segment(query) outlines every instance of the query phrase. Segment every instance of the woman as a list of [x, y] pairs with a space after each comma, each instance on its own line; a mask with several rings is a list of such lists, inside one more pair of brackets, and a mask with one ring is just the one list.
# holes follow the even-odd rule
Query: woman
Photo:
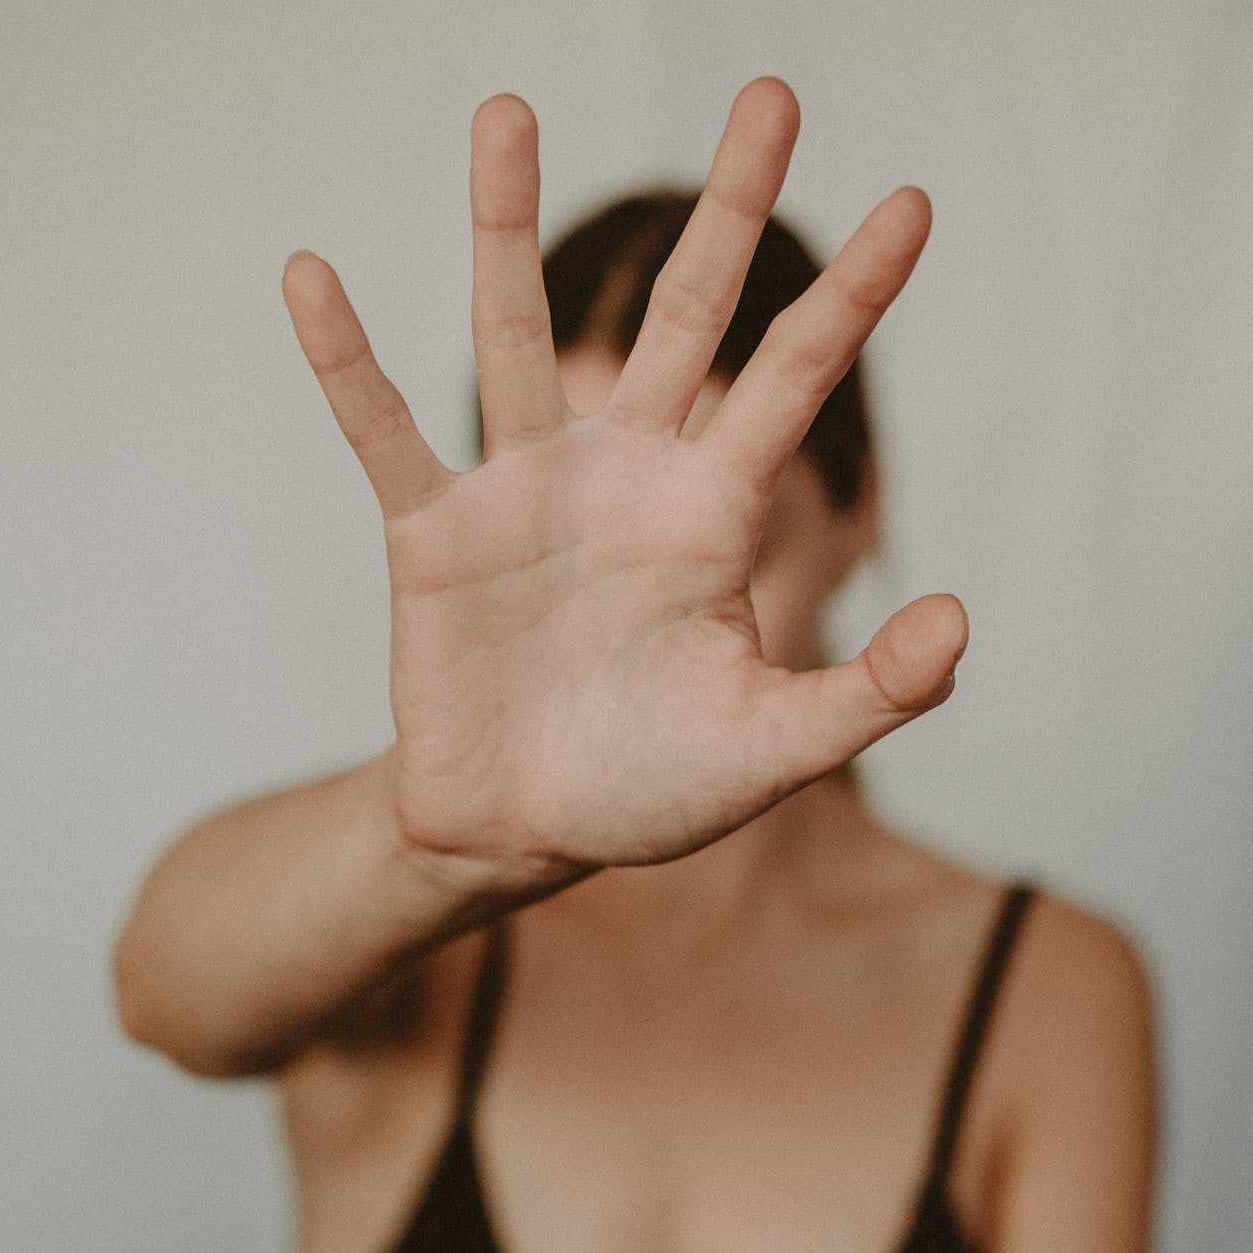
[[771, 215], [800, 122], [793, 94], [777, 79], [758, 79], [738, 94], [700, 200], [644, 196], [621, 203], [577, 230], [540, 266], [536, 120], [516, 96], [485, 101], [472, 126], [473, 324], [483, 420], [483, 465], [459, 476], [436, 461], [377, 362], [332, 270], [308, 252], [289, 260], [283, 288], [299, 341], [381, 503], [391, 583], [393, 745], [362, 767], [217, 814], [188, 833], [151, 873], [114, 956], [121, 1016], [128, 1032], [197, 1074], [273, 1076], [296, 1165], [303, 1249], [1130, 1250], [1146, 1247], [1153, 1148], [1152, 1050], [1145, 974], [1126, 940], [1110, 925], [1063, 902], [957, 868], [889, 830], [868, 810], [849, 758], [950, 695], [968, 624], [955, 597], [927, 595], [898, 611], [852, 661], [823, 665], [819, 611], [876, 538], [875, 474], [853, 360], [908, 276], [930, 229], [926, 195], [905, 187], [880, 204], [822, 274]]

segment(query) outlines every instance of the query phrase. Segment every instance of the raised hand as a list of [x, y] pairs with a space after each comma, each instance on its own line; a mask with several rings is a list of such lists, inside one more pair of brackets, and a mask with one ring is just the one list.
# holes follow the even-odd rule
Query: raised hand
[[965, 612], [954, 596], [927, 595], [894, 614], [856, 658], [825, 669], [793, 674], [763, 661], [750, 594], [750, 572], [778, 478], [820, 406], [908, 278], [929, 232], [930, 205], [920, 189], [903, 187], [876, 207], [819, 278], [778, 318], [713, 415], [698, 429], [686, 420], [735, 306], [756, 243], [781, 187], [800, 120], [795, 98], [783, 82], [767, 78], [751, 82], [737, 95], [698, 205], [654, 288], [641, 334], [605, 407], [592, 415], [572, 412], [560, 385], [542, 279], [537, 227], [539, 187], [536, 120], [524, 101], [504, 94], [481, 104], [472, 127], [471, 197], [474, 243], [473, 332], [484, 420], [484, 461], [466, 474], [444, 468], [421, 437], [400, 394], [382, 373], [333, 270], [311, 253], [289, 261], [283, 288], [299, 340], [345, 435], [364, 466], [383, 510], [392, 599], [392, 786], [401, 827], [415, 844], [498, 863], [539, 881], [609, 865], [660, 862], [687, 854], [721, 837], [946, 697], [968, 633]]

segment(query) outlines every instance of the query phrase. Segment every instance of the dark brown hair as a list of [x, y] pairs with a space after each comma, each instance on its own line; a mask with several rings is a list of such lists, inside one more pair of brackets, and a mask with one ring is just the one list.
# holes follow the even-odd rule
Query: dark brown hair
[[[665, 188], [620, 198], [574, 226], [550, 246], [544, 257], [543, 274], [551, 315], [554, 346], [559, 351], [583, 343], [601, 343], [626, 359], [643, 322], [653, 283], [673, 249], [698, 199], [695, 193]], [[796, 233], [772, 215], [764, 228], [735, 311], [714, 358], [710, 371], [733, 379], [746, 365], [775, 316], [801, 295], [820, 272], [820, 266]], [[862, 486], [863, 461], [872, 447], [860, 368], [856, 361], [820, 408], [801, 445], [820, 470], [834, 504], [847, 509], [857, 500]]]

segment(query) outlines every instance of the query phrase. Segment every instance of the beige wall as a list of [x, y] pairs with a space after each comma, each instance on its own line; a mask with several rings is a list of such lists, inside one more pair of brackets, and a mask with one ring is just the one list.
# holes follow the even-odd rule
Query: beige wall
[[735, 88], [761, 72], [785, 75], [801, 98], [804, 125], [782, 206], [829, 252], [881, 194], [908, 180], [933, 194], [936, 229], [915, 278], [870, 345], [894, 554], [851, 586], [832, 627], [850, 651], [898, 604], [933, 589], [959, 593], [974, 625], [955, 700], [863, 757], [884, 811], [958, 853], [1025, 870], [1118, 916], [1142, 939], [1160, 974], [1169, 1113], [1163, 1247], [1191, 1252], [1252, 1246], [1253, 686], [1253, 437], [1251, 433], [1253, 14], [1247, 4], [804, 3], [591, 5], [7, 3], [0, 38], [0, 380], [7, 405], [0, 438], [1, 906], [5, 1024], [0, 1086], [0, 1205], [7, 1248], [278, 1248], [285, 1234], [286, 1178], [263, 1088], [197, 1083], [121, 1042], [110, 1015], [106, 949], [131, 892], [155, 851], [192, 817], [237, 795], [359, 759], [387, 736], [385, 576], [373, 503], [297, 352], [278, 293], [282, 259], [298, 245], [317, 248], [339, 265], [377, 344], [438, 452], [466, 464], [469, 380], [466, 142], [473, 106], [501, 88], [524, 93], [541, 117], [546, 231], [639, 179], [701, 176]]

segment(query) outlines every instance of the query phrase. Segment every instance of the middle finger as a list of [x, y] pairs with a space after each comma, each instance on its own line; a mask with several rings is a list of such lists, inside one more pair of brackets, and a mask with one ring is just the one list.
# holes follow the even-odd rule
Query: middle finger
[[754, 79], [737, 94], [700, 198], [672, 253], [655, 281], [641, 329], [607, 407], [630, 422], [677, 431], [689, 412], [736, 307], [759, 237], [781, 189], [799, 126], [799, 108], [791, 89], [777, 77]]

